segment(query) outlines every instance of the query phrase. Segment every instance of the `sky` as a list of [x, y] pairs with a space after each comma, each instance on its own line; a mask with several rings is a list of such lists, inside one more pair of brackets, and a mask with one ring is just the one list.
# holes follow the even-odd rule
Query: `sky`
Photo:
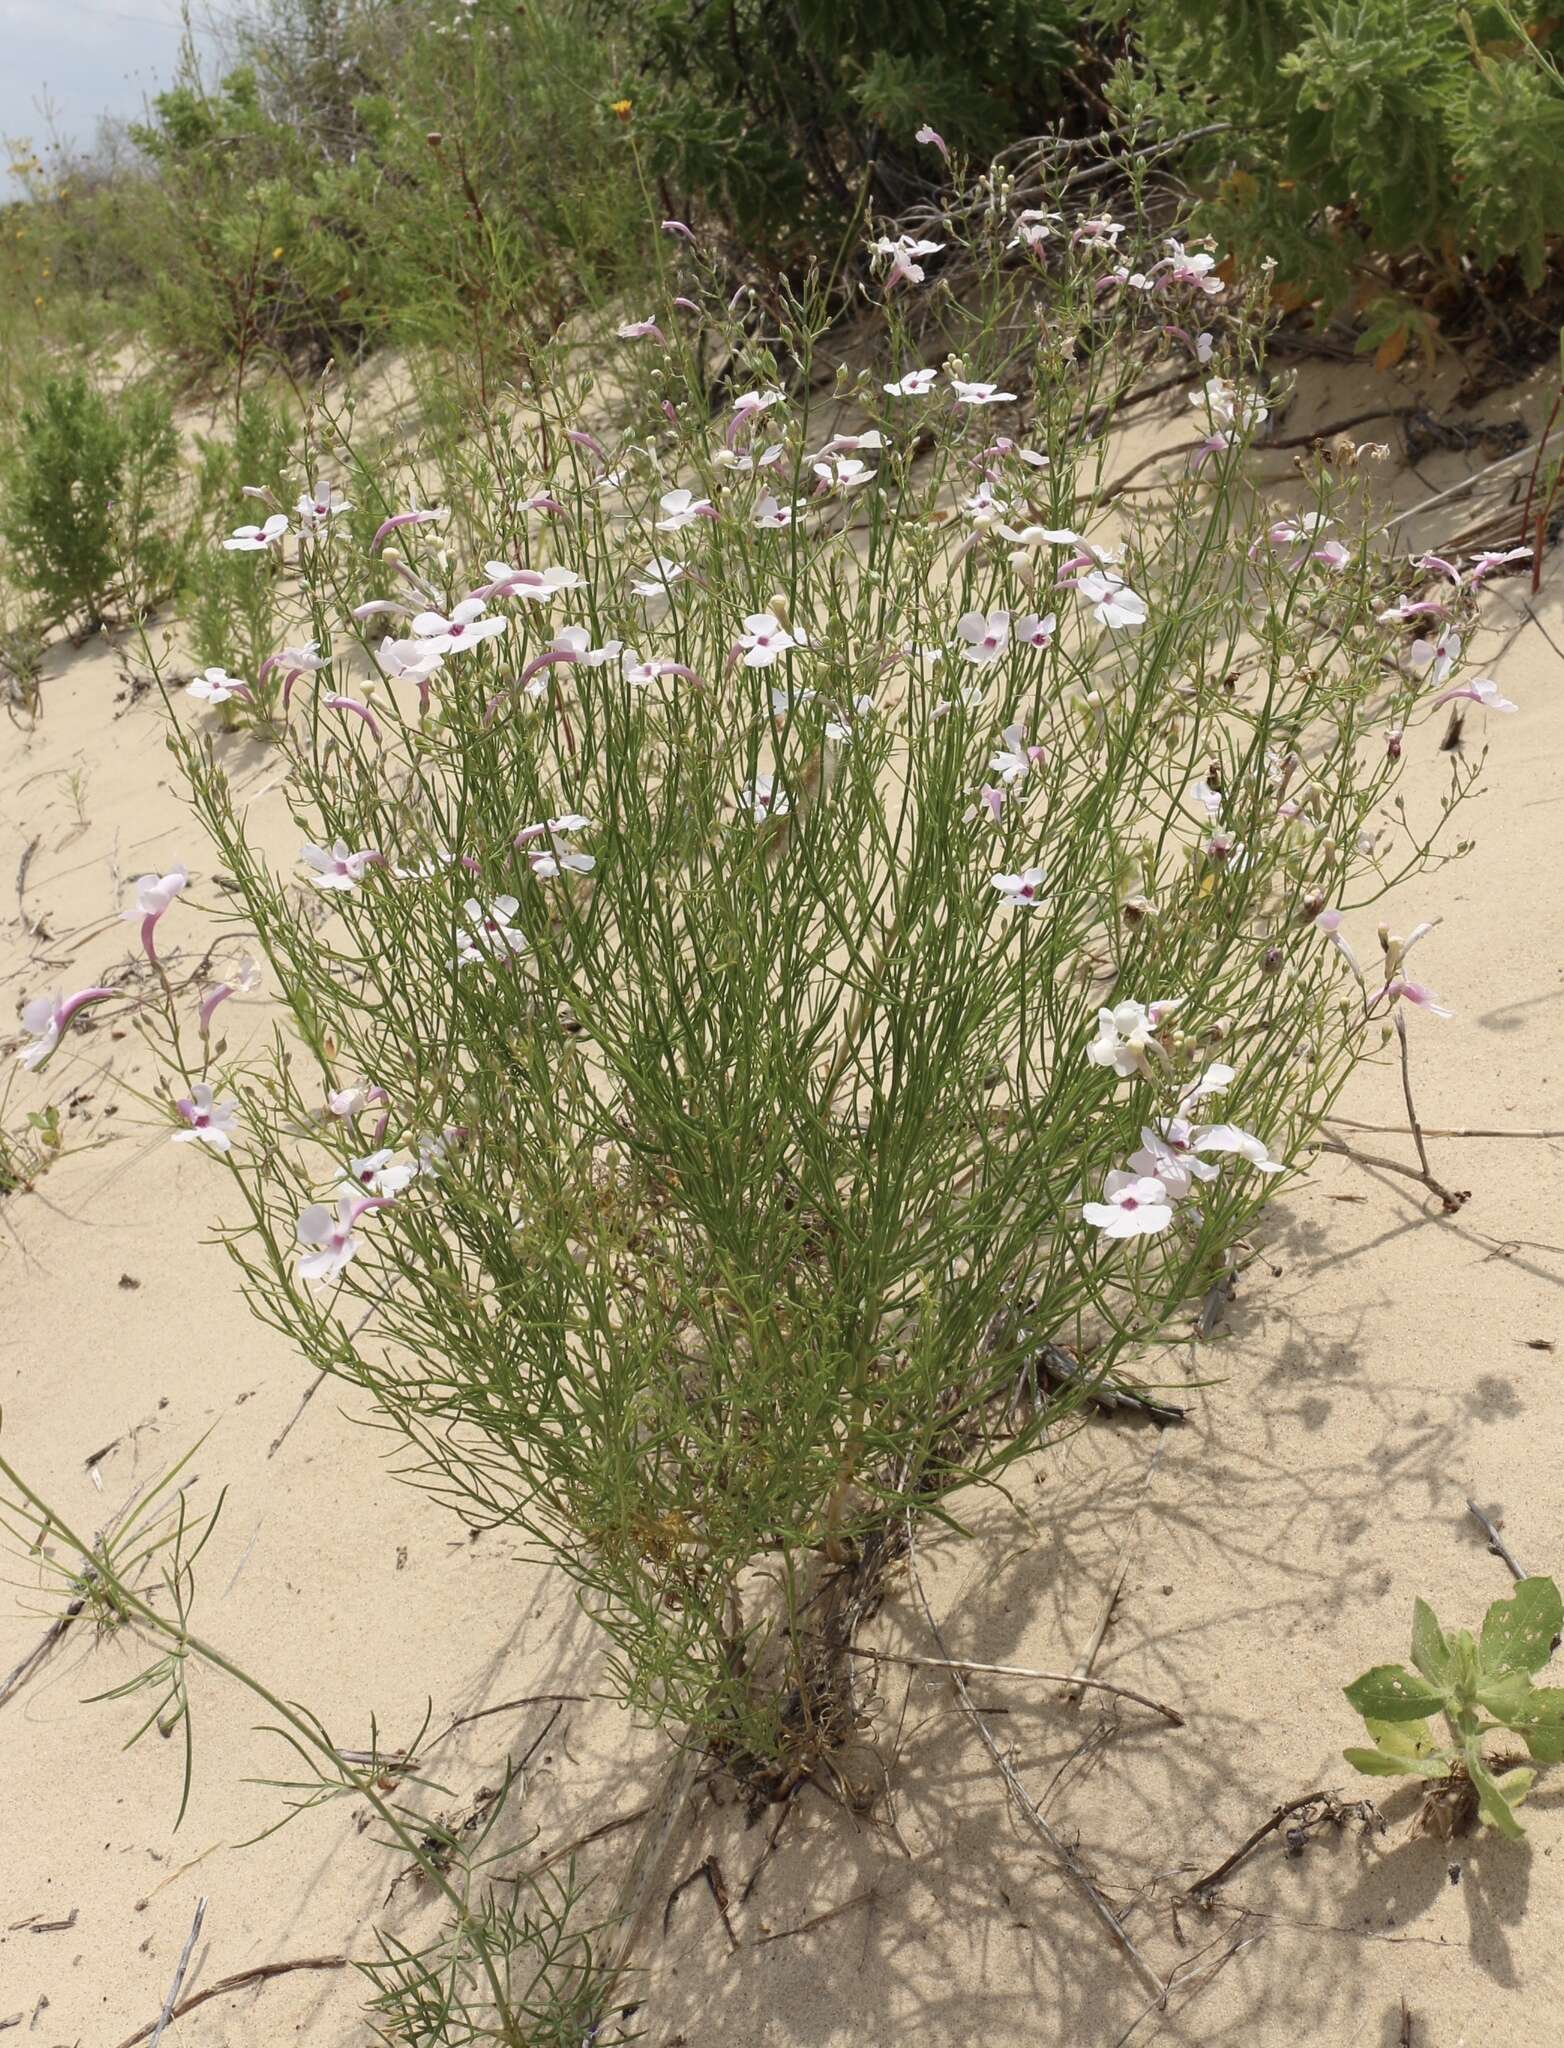
[[[67, 144], [90, 145], [101, 116], [136, 118], [151, 95], [168, 81], [176, 65], [182, 29], [178, 0], [0, 0], [0, 137], [9, 142], [24, 141], [41, 150], [53, 129]], [[7, 156], [0, 160], [0, 198], [14, 194]]]

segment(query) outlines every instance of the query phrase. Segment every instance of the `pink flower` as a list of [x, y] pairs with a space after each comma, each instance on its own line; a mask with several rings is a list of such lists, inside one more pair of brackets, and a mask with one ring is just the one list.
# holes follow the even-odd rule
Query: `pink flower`
[[1508, 713], [1516, 711], [1517, 705], [1500, 694], [1498, 686], [1491, 678], [1477, 678], [1444, 691], [1432, 700], [1437, 707], [1459, 700], [1472, 701], [1493, 712]]
[[52, 1055], [75, 1015], [88, 1004], [111, 997], [118, 992], [100, 986], [86, 989], [63, 999], [58, 995], [35, 998], [22, 1007], [20, 1022], [33, 1041], [17, 1054], [18, 1063], [32, 1072], [39, 1070]]
[[365, 703], [351, 696], [333, 693], [325, 696], [320, 700], [324, 708], [332, 709], [353, 715], [366, 725], [377, 742], [381, 739], [380, 725], [373, 713]]
[[1041, 617], [1029, 613], [1013, 621], [1014, 638], [1018, 643], [1037, 649], [1045, 649], [1052, 643], [1057, 624], [1057, 616], [1053, 612]]
[[190, 1097], [178, 1100], [174, 1106], [186, 1126], [174, 1134], [173, 1143], [202, 1143], [221, 1154], [230, 1151], [238, 1113], [237, 1105], [231, 1101], [218, 1101], [211, 1086], [203, 1082], [193, 1085]]
[[499, 560], [485, 563], [486, 574], [493, 580], [473, 596], [480, 598], [507, 597], [529, 602], [548, 602], [564, 592], [582, 587], [584, 579], [575, 571], [555, 564], [543, 569], [513, 567]]
[[310, 1205], [299, 1215], [296, 1238], [303, 1249], [298, 1262], [299, 1278], [318, 1285], [337, 1279], [362, 1247], [353, 1227], [365, 1212], [381, 1205], [376, 1197], [367, 1199], [346, 1191], [338, 1199], [336, 1216], [322, 1204]]
[[135, 883], [137, 901], [135, 907], [125, 913], [127, 922], [141, 921], [141, 939], [147, 958], [155, 966], [159, 965], [154, 936], [157, 923], [175, 899], [187, 886], [189, 878], [185, 867], [180, 863], [163, 876], [149, 874], [139, 877]]
[[409, 511], [392, 515], [382, 522], [376, 531], [370, 544], [370, 553], [377, 553], [387, 538], [394, 532], [404, 528], [445, 521], [449, 515], [448, 508], [436, 509], [416, 508]]
[[916, 131], [914, 140], [919, 144], [936, 148], [942, 157], [948, 162], [950, 157], [949, 149], [941, 134], [926, 122]]
[[1442, 1019], [1449, 1019], [1455, 1015], [1453, 1010], [1441, 1004], [1431, 989], [1397, 974], [1379, 992], [1379, 996], [1388, 996], [1392, 1005], [1402, 999]]
[[641, 320], [621, 323], [616, 330], [618, 338], [629, 340], [653, 339], [660, 343], [665, 340], [662, 332], [655, 321], [649, 318]]
[[327, 1091], [328, 1112], [337, 1119], [348, 1120], [355, 1118], [370, 1107], [387, 1104], [389, 1098], [386, 1089], [366, 1080], [358, 1080], [341, 1089]]
[[692, 242], [695, 238], [690, 228], [684, 222], [670, 218], [660, 222], [660, 229], [662, 233]]
[[260, 985], [260, 970], [254, 961], [246, 957], [242, 961], [232, 980], [222, 982], [210, 990], [202, 1002], [199, 1013], [199, 1033], [204, 1040], [209, 1036], [212, 1017], [219, 1005], [236, 993], [251, 993]]
[[1167, 1228], [1173, 1219], [1173, 1210], [1163, 1183], [1159, 1178], [1115, 1170], [1106, 1175], [1103, 1201], [1085, 1203], [1082, 1208], [1082, 1219], [1113, 1240], [1156, 1234]]
[[1008, 611], [1000, 610], [990, 614], [973, 611], [963, 614], [957, 622], [956, 630], [959, 640], [964, 643], [961, 650], [962, 659], [969, 664], [984, 666], [992, 664], [1007, 653], [1010, 639], [1011, 619]]

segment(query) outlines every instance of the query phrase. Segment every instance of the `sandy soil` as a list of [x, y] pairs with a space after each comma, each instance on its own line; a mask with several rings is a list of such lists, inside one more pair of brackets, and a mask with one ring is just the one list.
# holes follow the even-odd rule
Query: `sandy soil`
[[[1293, 1856], [1269, 1842], [1203, 1910], [1178, 1899], [1281, 1804], [1324, 1787], [1351, 1801], [1374, 1789], [1340, 1761], [1354, 1730], [1339, 1687], [1372, 1662], [1403, 1655], [1414, 1593], [1465, 1624], [1509, 1585], [1464, 1508], [1474, 1498], [1533, 1570], [1564, 1569], [1560, 1280], [1564, 1273], [1564, 1152], [1552, 1141], [1433, 1139], [1436, 1168], [1472, 1198], [1454, 1217], [1402, 1176], [1329, 1155], [1272, 1208], [1259, 1261], [1218, 1338], [1147, 1363], [1147, 1377], [1191, 1383], [1183, 1429], [1102, 1420], [1016, 1469], [1009, 1494], [971, 1503], [971, 1540], [926, 1539], [916, 1571], [952, 1656], [1059, 1671], [1075, 1664], [1118, 1573], [1123, 1584], [1095, 1674], [1175, 1706], [1184, 1727], [1103, 1695], [1070, 1705], [1039, 1681], [974, 1678], [972, 1695], [1031, 1798], [1087, 1864], [1157, 1977], [1176, 1972], [1166, 2011], [1008, 1801], [945, 1673], [878, 1665], [879, 1718], [865, 1771], [888, 1764], [891, 1797], [867, 1820], [806, 1793], [774, 1843], [714, 1787], [695, 1794], [674, 1848], [674, 1879], [715, 1857], [730, 1900], [731, 1939], [704, 1882], [655, 1910], [625, 1997], [658, 2048], [745, 2044], [1226, 2042], [1465, 2048], [1547, 2038], [1564, 1989], [1564, 1773], [1543, 1778], [1524, 1845], [1408, 1839], [1406, 1794], [1380, 1799], [1384, 1828], [1325, 1828]], [[7, 1122], [46, 1098], [66, 1110], [67, 1156], [0, 1210], [0, 1389], [6, 1451], [78, 1525], [96, 1528], [200, 1438], [198, 1498], [228, 1502], [202, 1566], [196, 1625], [284, 1696], [308, 1702], [343, 1746], [399, 1746], [490, 1707], [429, 1754], [433, 1809], [457, 1819], [532, 1750], [510, 1836], [522, 1866], [645, 1800], [665, 1747], [599, 1697], [600, 1656], [565, 1584], [496, 1532], [476, 1536], [392, 1477], [396, 1447], [334, 1386], [297, 1411], [310, 1382], [290, 1347], [251, 1319], [211, 1230], [220, 1179], [136, 1100], [155, 1074], [127, 992], [12, 1099]], [[185, 1990], [275, 1959], [330, 1963], [215, 2000], [170, 2030], [169, 2042], [364, 2041], [363, 1984], [339, 1960], [373, 1955], [376, 1927], [427, 1940], [438, 1917], [356, 1809], [333, 1804], [242, 1848], [279, 1818], [294, 1762], [238, 1688], [195, 1673], [196, 1784], [180, 1829], [178, 1742], [122, 1750], [136, 1702], [85, 1703], [138, 1668], [130, 1645], [74, 1630], [0, 1712], [6, 1848], [0, 1875], [0, 2020], [20, 2042], [110, 2048], [157, 2017], [199, 1897], [209, 1904]], [[1564, 911], [1554, 855], [1564, 802], [1564, 602], [1496, 584], [1488, 636], [1517, 717], [1497, 720], [1474, 854], [1393, 907], [1393, 924], [1442, 915], [1419, 960], [1456, 1018], [1412, 1020], [1419, 1106], [1429, 1126], [1564, 1126]], [[37, 728], [0, 727], [0, 985], [5, 1002], [125, 972], [135, 934], [118, 920], [130, 876], [188, 856], [203, 898], [215, 889], [170, 779], [156, 698], [121, 703], [113, 646], [53, 654]], [[0, 1603], [0, 1675], [30, 1650], [53, 1614], [25, 1560]], [[1334, 371], [1301, 394], [1290, 427], [1406, 396]], [[864, 1640], [885, 1651], [938, 1654], [906, 1576]], [[1401, 1122], [1399, 1077], [1388, 1065], [1359, 1075], [1344, 1110], [1372, 1124]], [[291, 838], [265, 754], [239, 752], [263, 835]], [[1481, 454], [1441, 454], [1393, 486], [1408, 505], [1480, 465]], [[1411, 766], [1408, 802], [1437, 803], [1441, 760]], [[1406, 1137], [1361, 1135], [1362, 1147], [1410, 1162]], [[1436, 508], [1418, 539], [1450, 530]]]

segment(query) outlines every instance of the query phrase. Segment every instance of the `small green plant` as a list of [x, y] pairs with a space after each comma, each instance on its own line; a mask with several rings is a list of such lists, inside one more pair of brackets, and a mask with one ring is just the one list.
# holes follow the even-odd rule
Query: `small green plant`
[[172, 579], [175, 550], [160, 517], [175, 477], [178, 445], [167, 400], [145, 385], [111, 399], [80, 371], [47, 378], [36, 400], [22, 409], [17, 447], [10, 462], [0, 532], [13, 551], [19, 581], [61, 619], [78, 618], [87, 633], [100, 627], [116, 594], [138, 614]]
[[[1552, 1578], [1537, 1575], [1520, 1581], [1512, 1598], [1491, 1604], [1478, 1637], [1459, 1629], [1446, 1636], [1425, 1600], [1414, 1602], [1411, 1653], [1414, 1672], [1397, 1663], [1375, 1666], [1345, 1689], [1347, 1700], [1362, 1716], [1373, 1747], [1347, 1747], [1345, 1760], [1369, 1776], [1415, 1776], [1431, 1782], [1419, 1821], [1445, 1837], [1464, 1831], [1479, 1816], [1512, 1840], [1524, 1833], [1513, 1811], [1529, 1793], [1537, 1774], [1514, 1757], [1485, 1757], [1484, 1741], [1504, 1731], [1519, 1737], [1534, 1763], [1564, 1761], [1564, 1688], [1535, 1686], [1532, 1678], [1548, 1664], [1564, 1625], [1564, 1603]], [[1431, 1722], [1442, 1714], [1452, 1740], [1442, 1745]]]

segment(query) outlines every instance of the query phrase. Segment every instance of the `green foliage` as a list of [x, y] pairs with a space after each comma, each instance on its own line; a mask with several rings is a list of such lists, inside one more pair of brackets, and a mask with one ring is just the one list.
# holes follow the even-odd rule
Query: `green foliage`
[[1221, 121], [1225, 131], [1203, 143], [1201, 161], [1215, 184], [1208, 224], [1241, 249], [1276, 256], [1282, 280], [1304, 293], [1343, 297], [1363, 251], [1446, 260], [1469, 255], [1483, 270], [1513, 260], [1533, 287], [1540, 282], [1550, 238], [1564, 219], [1564, 84], [1556, 60], [1564, 50], [1564, 26], [1498, 4], [1458, 5], [1450, 0], [1139, 0], [1127, 10], [1109, 0], [1099, 14], [1130, 21], [1138, 63], [1121, 70], [1114, 96], [1174, 133]]
[[[1348, 1747], [1344, 1758], [1363, 1774], [1470, 1782], [1482, 1817], [1512, 1840], [1523, 1834], [1514, 1812], [1534, 1783], [1535, 1772], [1523, 1766], [1494, 1771], [1482, 1752], [1485, 1737], [1503, 1730], [1520, 1736], [1534, 1762], [1564, 1761], [1564, 1688], [1534, 1686], [1531, 1679], [1547, 1665], [1564, 1622], [1564, 1603], [1552, 1578], [1532, 1577], [1519, 1582], [1511, 1599], [1493, 1602], [1476, 1639], [1463, 1629], [1446, 1636], [1427, 1603], [1415, 1601], [1411, 1653], [1413, 1672], [1400, 1665], [1375, 1666], [1345, 1689], [1347, 1700], [1363, 1717], [1373, 1748]], [[1435, 1714], [1443, 1714], [1453, 1742], [1440, 1745], [1429, 1721]]]
[[46, 379], [35, 401], [22, 409], [16, 446], [9, 462], [0, 530], [13, 553], [16, 579], [61, 617], [77, 616], [89, 630], [102, 623], [111, 598], [118, 593], [133, 611], [143, 608], [172, 579], [176, 552], [162, 517], [176, 473], [178, 444], [167, 400], [146, 385], [112, 398], [77, 371]]
[[[693, 195], [723, 216], [743, 240], [772, 254], [830, 254], [865, 190], [878, 205], [894, 206], [929, 184], [940, 165], [930, 149], [912, 140], [926, 121], [959, 153], [979, 157], [1037, 128], [1063, 108], [1062, 69], [1071, 62], [1077, 9], [1071, 0], [975, 0], [959, 7], [944, 0], [805, 0], [787, 7], [759, 0], [693, 8], [684, 0], [650, 0], [633, 12], [626, 91], [634, 101], [634, 122], [677, 209]], [[611, 0], [591, 0], [593, 14], [605, 24], [624, 15]]]

